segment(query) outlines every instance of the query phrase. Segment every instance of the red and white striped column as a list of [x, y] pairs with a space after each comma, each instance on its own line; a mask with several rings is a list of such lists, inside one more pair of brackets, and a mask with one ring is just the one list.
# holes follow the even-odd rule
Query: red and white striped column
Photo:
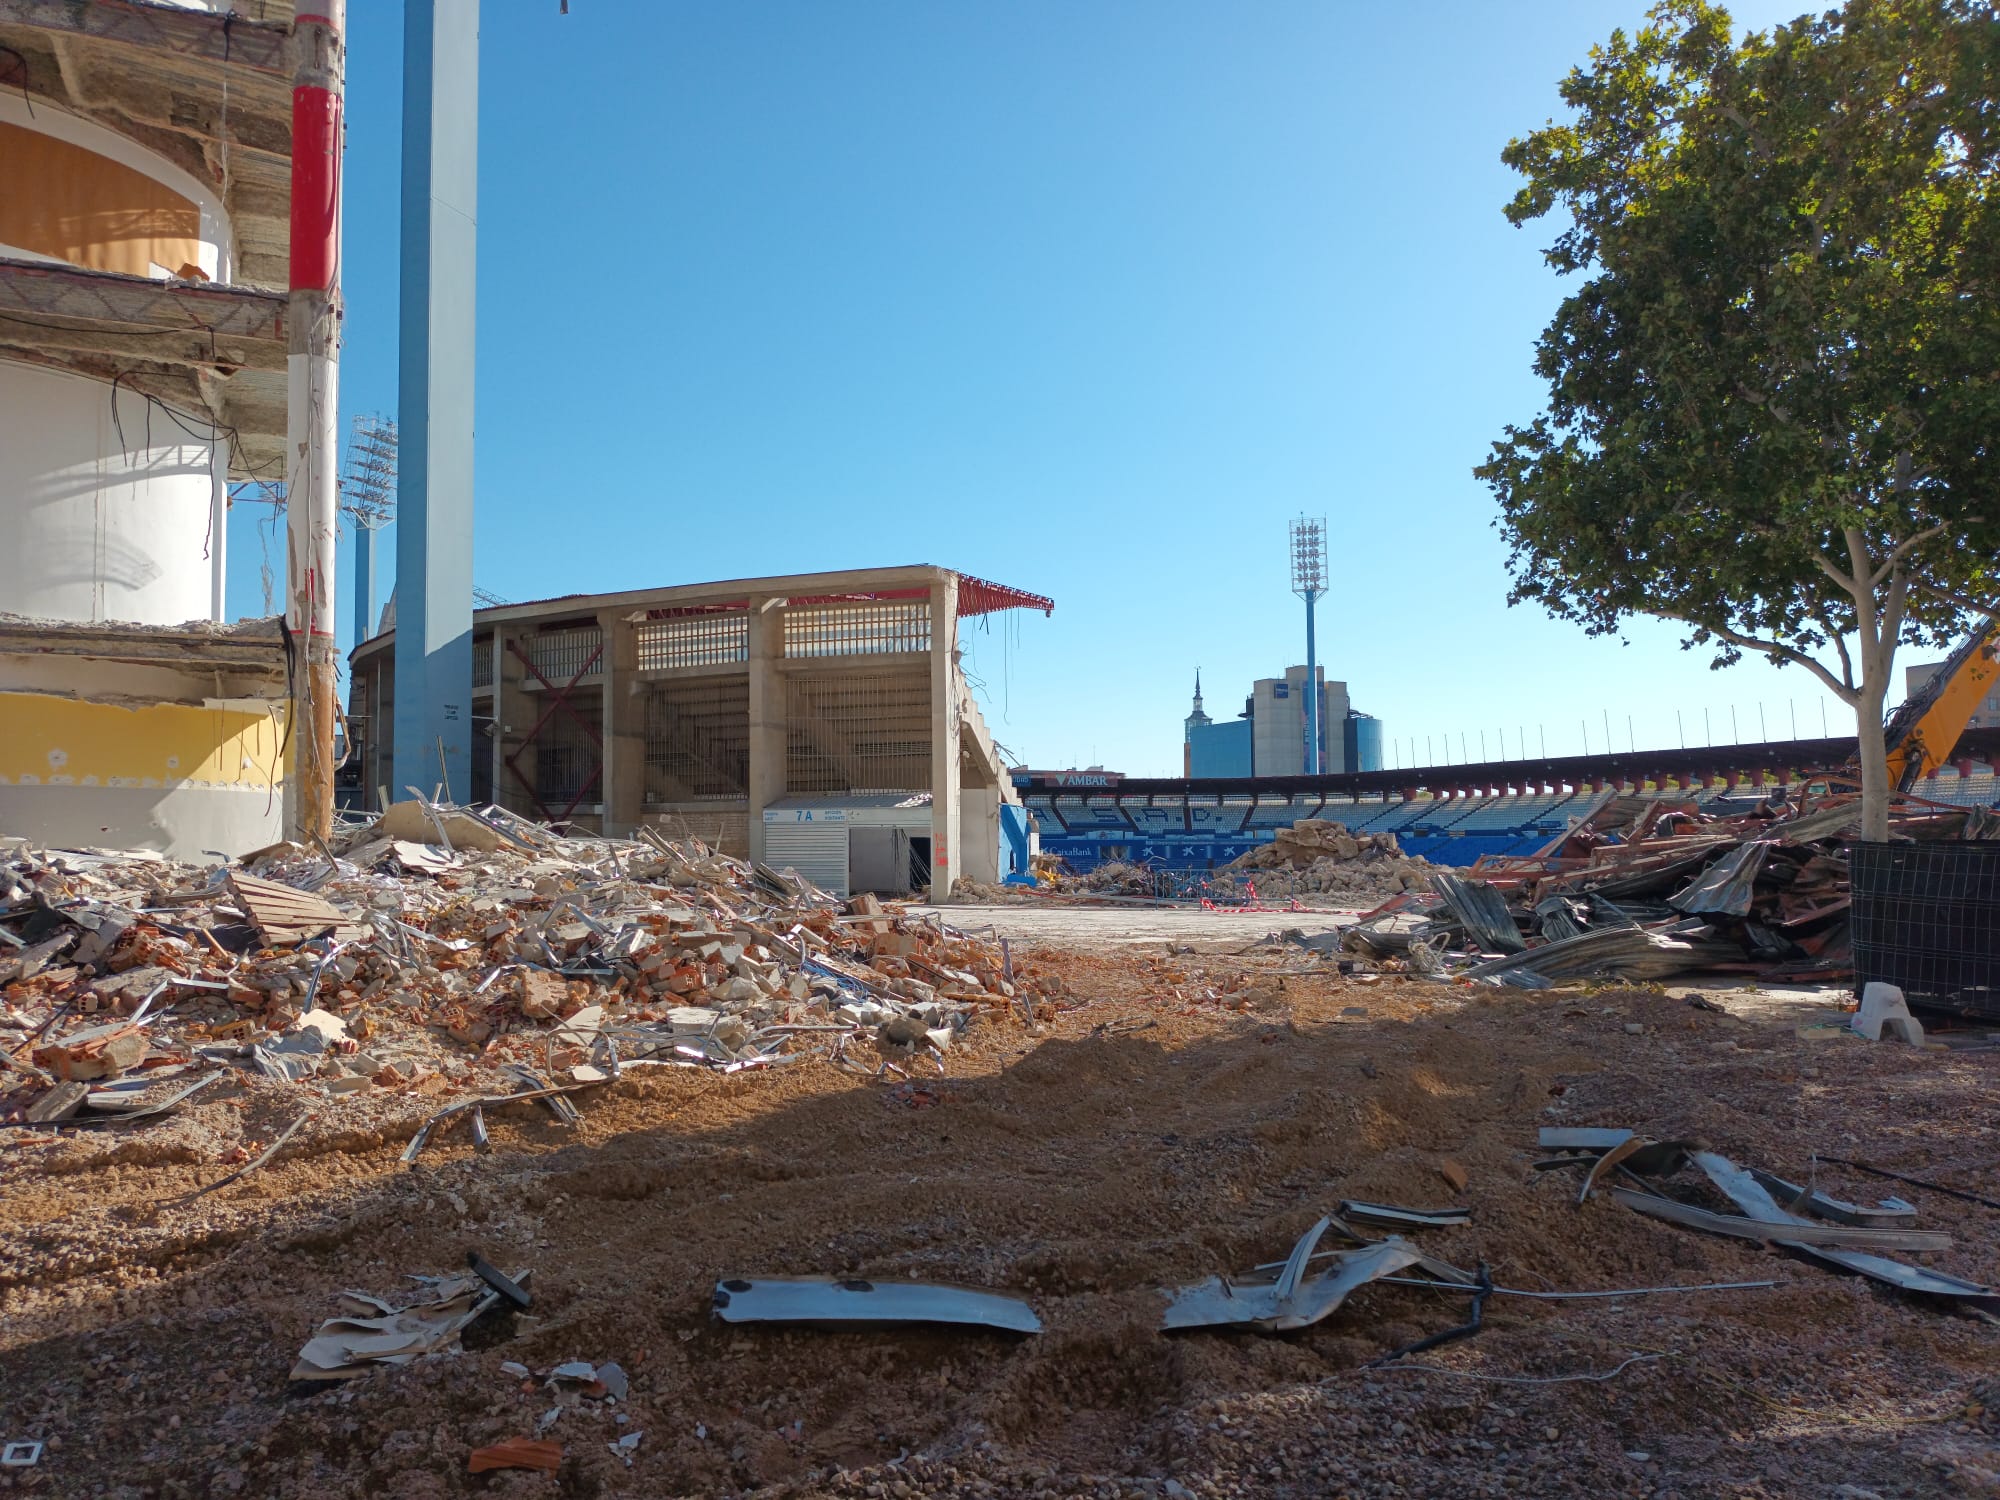
[[338, 365], [342, 313], [339, 274], [345, 0], [306, 0], [295, 15], [288, 330], [286, 626], [295, 648], [292, 687], [293, 833], [323, 837], [330, 831], [333, 805], [335, 695], [335, 566], [337, 535]]

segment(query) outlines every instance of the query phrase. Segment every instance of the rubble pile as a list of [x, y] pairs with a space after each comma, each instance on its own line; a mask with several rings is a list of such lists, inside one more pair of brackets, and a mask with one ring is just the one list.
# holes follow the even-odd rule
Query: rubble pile
[[1092, 893], [1140, 897], [1150, 897], [1156, 894], [1154, 872], [1146, 866], [1115, 860], [1100, 863], [1087, 872], [1066, 882], [1067, 889]]
[[[1747, 811], [1716, 813], [1655, 797], [1617, 797], [1534, 856], [1482, 858], [1464, 874], [1433, 870], [1428, 891], [1390, 900], [1349, 931], [1348, 948], [1380, 957], [1399, 956], [1423, 972], [1527, 988], [1607, 975], [1642, 981], [1699, 971], [1787, 981], [1844, 982], [1854, 977], [1847, 842], [1861, 819], [1859, 795], [1837, 792], [1813, 802], [1759, 802]], [[2000, 838], [2000, 816], [1900, 797], [1892, 806], [1892, 840]]]
[[1392, 832], [1354, 834], [1339, 822], [1314, 817], [1275, 831], [1273, 841], [1243, 855], [1217, 872], [1222, 877], [1272, 870], [1291, 871], [1295, 889], [1338, 895], [1379, 897], [1424, 889], [1434, 867], [1422, 858], [1405, 855]]
[[886, 910], [871, 896], [843, 905], [799, 878], [713, 852], [697, 840], [566, 838], [501, 811], [403, 803], [377, 824], [343, 831], [312, 850], [288, 843], [206, 869], [136, 853], [37, 851], [16, 840], [0, 856], [0, 1122], [88, 1127], [145, 1119], [232, 1073], [282, 1080], [330, 1097], [386, 1089], [437, 1095], [499, 1096], [601, 1082], [632, 1066], [666, 1065], [736, 1072], [822, 1055], [853, 1071], [900, 1073], [919, 1054], [937, 1065], [955, 1036], [984, 1011], [1033, 1017], [1044, 982], [1019, 976], [994, 945]]

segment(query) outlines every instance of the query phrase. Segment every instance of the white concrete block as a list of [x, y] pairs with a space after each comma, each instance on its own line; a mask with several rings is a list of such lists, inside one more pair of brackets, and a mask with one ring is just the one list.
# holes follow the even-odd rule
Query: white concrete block
[[1881, 1026], [1884, 1036], [1892, 1036], [1912, 1046], [1921, 1047], [1925, 1046], [1925, 1034], [1921, 1023], [1912, 1016], [1885, 1017]]
[[[1922, 1028], [1911, 1016], [1903, 993], [1899, 987], [1881, 982], [1869, 982], [1864, 988], [1859, 1007], [1850, 1024], [1852, 1030], [1871, 1040], [1881, 1040], [1886, 1022], [1906, 1023], [1915, 1029], [1917, 1042], [1921, 1044]], [[1909, 1041], [1908, 1035], [1899, 1025], [1892, 1033]]]

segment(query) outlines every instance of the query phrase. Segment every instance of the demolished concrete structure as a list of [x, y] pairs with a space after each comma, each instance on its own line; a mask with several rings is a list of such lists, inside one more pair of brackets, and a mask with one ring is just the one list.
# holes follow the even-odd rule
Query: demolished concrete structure
[[231, 486], [284, 481], [294, 6], [287, 0], [259, 4], [254, 18], [194, 7], [81, 3], [0, 7], [0, 55], [12, 64], [0, 102], [0, 149], [9, 177], [0, 205], [0, 512], [9, 536], [0, 572], [0, 772], [0, 830], [49, 842], [128, 846], [199, 858], [205, 848], [237, 853], [272, 841], [282, 817], [287, 661], [277, 626], [222, 632], [226, 515]]
[[0, 1116], [56, 1128], [129, 1126], [220, 1078], [275, 1080], [316, 1102], [383, 1090], [438, 1096], [439, 1111], [412, 1141], [407, 1160], [461, 1117], [482, 1137], [481, 1110], [530, 1098], [572, 1122], [569, 1094], [648, 1066], [746, 1072], [824, 1055], [851, 1072], [940, 1071], [956, 1037], [982, 1014], [1033, 1017], [1041, 991], [989, 944], [861, 902], [854, 918], [798, 876], [736, 861], [694, 841], [565, 839], [499, 811], [426, 807], [440, 825], [483, 829], [480, 843], [410, 843], [374, 827], [347, 829], [319, 850], [281, 843], [239, 867], [199, 867], [141, 855], [41, 854], [17, 845], [0, 859]]
[[[960, 879], [991, 881], [1026, 864], [1026, 817], [1001, 814], [1021, 803], [959, 665], [959, 622], [1019, 607], [1052, 611], [1050, 599], [928, 565], [661, 587], [482, 608], [474, 616], [472, 717], [477, 731], [471, 787], [448, 790], [546, 821], [620, 836], [646, 826], [696, 835], [730, 852], [798, 866], [837, 895], [858, 888], [895, 893]], [[369, 808], [436, 785], [437, 765], [395, 766], [389, 741], [396, 700], [393, 600], [381, 633], [352, 651], [350, 798]], [[927, 795], [928, 812], [900, 823], [857, 814]], [[1016, 829], [1021, 847], [1002, 852]]]

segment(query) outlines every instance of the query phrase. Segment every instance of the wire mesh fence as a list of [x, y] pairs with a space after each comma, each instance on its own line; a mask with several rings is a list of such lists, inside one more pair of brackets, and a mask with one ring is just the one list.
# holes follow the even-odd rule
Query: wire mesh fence
[[1987, 1019], [2000, 1020], [2000, 841], [1856, 844], [1852, 845], [1852, 940], [1857, 982], [1880, 981], [1898, 985], [1909, 999]]
[[1310, 890], [1295, 872], [1284, 870], [1263, 870], [1226, 872], [1215, 869], [1148, 869], [1149, 889], [1146, 893], [1155, 898], [1196, 904], [1205, 902], [1219, 906], [1254, 906], [1289, 901], [1318, 893]]

